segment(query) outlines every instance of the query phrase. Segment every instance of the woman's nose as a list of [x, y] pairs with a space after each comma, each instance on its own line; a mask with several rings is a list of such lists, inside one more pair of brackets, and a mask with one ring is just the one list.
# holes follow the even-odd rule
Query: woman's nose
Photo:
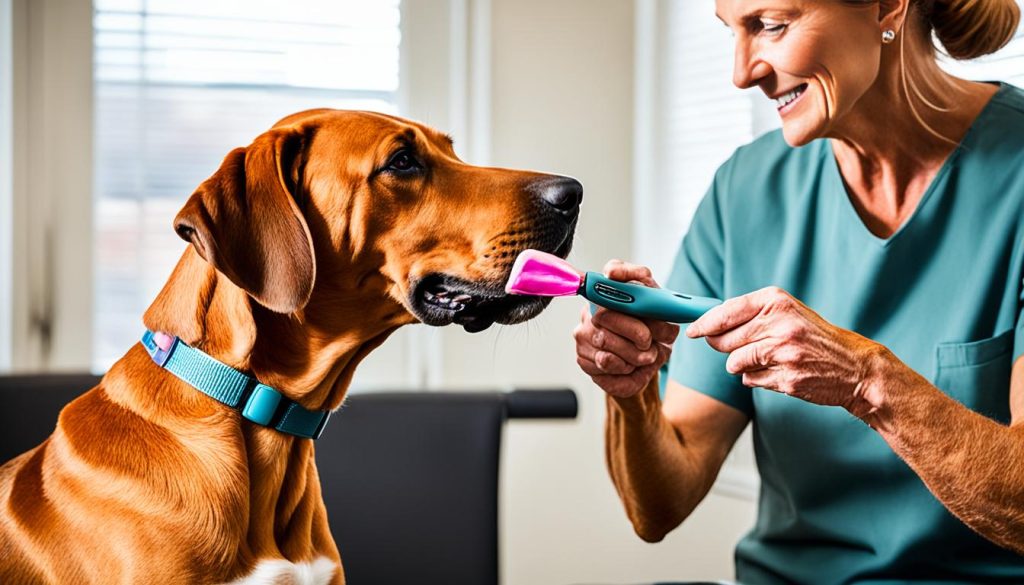
[[751, 48], [748, 43], [738, 41], [735, 48], [733, 84], [740, 89], [746, 89], [757, 85], [759, 81], [771, 72], [771, 66], [761, 58], [759, 54]]

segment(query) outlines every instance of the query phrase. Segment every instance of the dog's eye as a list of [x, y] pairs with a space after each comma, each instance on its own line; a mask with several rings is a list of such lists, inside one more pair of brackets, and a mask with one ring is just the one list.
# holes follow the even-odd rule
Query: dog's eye
[[387, 170], [397, 172], [407, 172], [419, 169], [420, 167], [419, 163], [408, 150], [402, 150], [393, 155], [387, 164]]

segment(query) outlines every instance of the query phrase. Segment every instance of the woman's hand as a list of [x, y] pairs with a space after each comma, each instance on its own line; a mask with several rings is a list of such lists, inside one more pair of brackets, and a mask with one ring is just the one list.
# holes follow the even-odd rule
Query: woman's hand
[[[648, 319], [641, 319], [600, 307], [592, 317], [587, 307], [583, 308], [581, 322], [574, 330], [577, 352], [577, 361], [583, 371], [589, 375], [595, 383], [610, 395], [618, 397], [630, 397], [641, 391], [651, 380], [660, 367], [666, 363], [671, 353], [671, 347], [679, 332], [679, 325]], [[612, 279], [623, 282], [636, 281], [654, 288], [658, 287], [647, 267], [612, 260], [605, 265], [604, 274]]]
[[768, 388], [815, 404], [841, 406], [861, 418], [875, 410], [881, 401], [876, 392], [882, 366], [891, 354], [881, 345], [851, 331], [834, 326], [782, 289], [770, 287], [728, 300], [710, 310], [686, 329], [687, 336], [694, 338], [704, 337], [711, 347], [729, 355], [725, 368], [732, 374], [741, 374], [744, 386]]

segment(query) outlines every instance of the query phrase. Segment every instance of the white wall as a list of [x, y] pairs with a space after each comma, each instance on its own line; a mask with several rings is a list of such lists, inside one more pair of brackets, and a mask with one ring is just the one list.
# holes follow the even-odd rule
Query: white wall
[[[545, 313], [528, 324], [469, 335], [452, 327], [443, 331], [444, 386], [464, 388], [565, 385], [575, 389], [580, 399], [580, 417], [574, 422], [510, 422], [505, 435], [501, 490], [502, 577], [504, 585], [531, 585], [585, 583], [632, 583], [662, 579], [731, 578], [733, 545], [753, 521], [753, 502], [712, 494], [687, 523], [661, 543], [649, 546], [634, 535], [608, 478], [603, 457], [604, 400], [602, 395], [576, 367], [571, 333], [582, 305], [576, 299], [557, 299]], [[609, 257], [631, 258], [633, 166], [634, 3], [629, 0], [491, 0], [491, 163], [498, 166], [531, 168], [576, 176], [585, 186], [583, 214], [572, 259], [578, 266], [598, 270]]]
[[0, 0], [0, 372], [10, 369], [11, 363], [11, 281], [4, 276], [10, 274], [12, 258], [12, 192], [13, 184], [11, 178], [12, 135], [11, 130], [13, 117], [11, 109], [12, 93], [12, 51], [13, 37], [11, 0]]
[[92, 5], [90, 0], [11, 0], [13, 49], [12, 156], [13, 203], [11, 212], [13, 245], [12, 273], [12, 363], [15, 370], [83, 370], [89, 368], [92, 295], [90, 274], [92, 242]]

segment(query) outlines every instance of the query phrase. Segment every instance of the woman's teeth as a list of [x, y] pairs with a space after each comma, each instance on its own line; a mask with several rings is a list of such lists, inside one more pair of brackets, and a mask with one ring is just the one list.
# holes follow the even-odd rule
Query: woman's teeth
[[781, 109], [799, 97], [803, 93], [806, 88], [806, 85], [802, 85], [776, 99], [775, 100], [778, 109]]

